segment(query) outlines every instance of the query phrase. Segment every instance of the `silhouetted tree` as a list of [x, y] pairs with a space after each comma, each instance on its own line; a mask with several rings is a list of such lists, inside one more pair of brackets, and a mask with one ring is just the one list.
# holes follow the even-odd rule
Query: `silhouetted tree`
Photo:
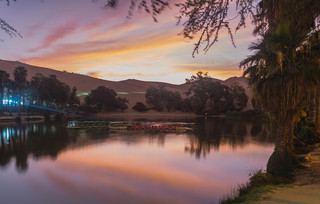
[[64, 109], [64, 108], [67, 104], [70, 94], [70, 90], [69, 86], [57, 79], [56, 75], [51, 75], [47, 77], [46, 77], [41, 74], [36, 74], [31, 80], [30, 85], [30, 89], [32, 101], [36, 104], [43, 106], [46, 106], [52, 108]]
[[80, 100], [78, 96], [77, 95], [77, 88], [75, 87], [73, 87], [69, 96], [67, 104], [69, 110], [74, 110], [79, 107], [80, 103]]
[[238, 84], [240, 83], [233, 83], [235, 84], [231, 84], [230, 88], [230, 92], [233, 98], [233, 102], [235, 109], [239, 111], [246, 107], [247, 106], [248, 98], [243, 87]]
[[85, 104], [96, 108], [99, 112], [103, 110], [108, 111], [113, 111], [119, 109], [123, 110], [126, 109], [126, 105], [127, 101], [126, 99], [116, 98], [117, 94], [113, 89], [108, 88], [104, 86], [100, 86], [95, 89], [91, 91], [89, 95], [85, 98]]
[[0, 100], [1, 98], [0, 103], [1, 107], [3, 105], [4, 95], [4, 91], [7, 86], [8, 88], [9, 81], [9, 77], [10, 77], [9, 73], [5, 72], [7, 71], [1, 70], [0, 71]]
[[167, 91], [165, 98], [166, 102], [166, 107], [167, 111], [171, 112], [172, 111], [174, 112], [176, 110], [180, 110], [181, 108], [181, 104], [182, 100], [181, 95], [179, 92], [173, 92]]
[[145, 105], [141, 102], [137, 102], [132, 108], [137, 111], [142, 112], [148, 111], [148, 110]]
[[19, 105], [19, 111], [20, 113], [21, 102], [22, 100], [24, 105], [26, 101], [25, 102], [27, 84], [27, 71], [24, 67], [20, 66], [18, 67], [16, 67], [14, 71], [14, 85], [13, 89], [14, 89], [15, 98], [17, 98], [17, 101]]
[[69, 86], [62, 82], [58, 80], [56, 76], [54, 75], [50, 75], [49, 77], [45, 77], [44, 84], [44, 96], [46, 103], [48, 107], [63, 109], [66, 106], [68, 98], [70, 94], [70, 90]]
[[31, 104], [42, 105], [43, 105], [42, 103], [45, 99], [44, 93], [45, 89], [44, 84], [45, 77], [43, 74], [37, 73], [31, 79], [29, 87], [30, 91], [30, 99], [29, 99]]
[[128, 107], [126, 103], [128, 103], [128, 100], [125, 98], [123, 98], [117, 97], [118, 106], [118, 110], [119, 109], [122, 111], [126, 110]]
[[164, 86], [160, 86], [159, 88], [151, 87], [148, 88], [145, 96], [146, 98], [146, 102], [151, 105], [152, 105], [155, 110], [161, 111], [165, 108], [169, 111], [174, 111], [178, 109], [180, 109], [180, 105], [182, 100], [181, 96], [179, 92], [172, 92], [167, 90]]
[[188, 112], [192, 111], [191, 105], [191, 101], [190, 98], [185, 98], [185, 99], [181, 101], [180, 108], [180, 110], [184, 112]]
[[200, 71], [195, 75], [191, 76], [191, 78], [186, 80], [187, 84], [191, 85], [186, 95], [191, 95], [191, 107], [196, 113], [203, 114], [204, 111], [209, 112], [209, 114], [215, 114], [224, 113], [230, 110], [234, 110], [234, 106], [233, 103], [234, 97], [230, 91], [230, 87], [223, 85], [218, 81], [216, 81], [207, 74]]
[[160, 103], [160, 95], [159, 90], [155, 87], [152, 86], [148, 88], [145, 95], [146, 99], [146, 103], [151, 105], [155, 105], [154, 106]]

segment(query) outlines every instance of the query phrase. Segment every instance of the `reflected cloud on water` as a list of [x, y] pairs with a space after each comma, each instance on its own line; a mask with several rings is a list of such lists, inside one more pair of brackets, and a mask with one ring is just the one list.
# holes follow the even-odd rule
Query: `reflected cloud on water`
[[[0, 127], [1, 138], [0, 147], [0, 167], [6, 167], [14, 157], [16, 161], [16, 168], [18, 172], [25, 172], [28, 168], [28, 156], [37, 160], [43, 157], [49, 157], [52, 159], [56, 159], [59, 153], [66, 150], [94, 144], [106, 141], [121, 141], [129, 145], [139, 143], [143, 140], [147, 139], [150, 144], [156, 143], [160, 147], [165, 145], [166, 137], [168, 133], [161, 132], [125, 131], [113, 132], [103, 129], [67, 130], [63, 124], [47, 123], [40, 123], [36, 124], [29, 124]], [[206, 119], [201, 118], [194, 120], [195, 124], [194, 132], [190, 133], [183, 133], [190, 141], [184, 146], [184, 151], [199, 158], [204, 157], [212, 150], [219, 151], [220, 145], [227, 145], [234, 149], [238, 148], [250, 142], [273, 143], [273, 138], [269, 126], [258, 121], [228, 121], [223, 119], [213, 118]]]
[[[261, 122], [253, 121], [233, 121], [216, 118], [200, 118], [190, 121], [182, 121], [194, 123], [194, 131], [186, 133], [166, 132], [152, 132], [136, 130], [128, 131], [110, 131], [98, 128], [74, 130], [66, 129], [64, 124], [52, 123], [43, 123], [0, 126], [0, 176], [1, 182], [0, 189], [9, 203], [20, 203], [26, 201], [30, 203], [42, 203], [52, 197], [51, 203], [104, 203], [108, 201], [112, 203], [201, 203], [217, 202], [220, 196], [225, 194], [235, 185], [247, 180], [249, 171], [253, 168], [263, 168], [273, 149], [273, 141], [269, 127]], [[10, 196], [12, 187], [19, 193], [19, 197]]]

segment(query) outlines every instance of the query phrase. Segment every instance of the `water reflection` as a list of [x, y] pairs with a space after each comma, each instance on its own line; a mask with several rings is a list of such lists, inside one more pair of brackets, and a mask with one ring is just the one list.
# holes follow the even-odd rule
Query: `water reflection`
[[190, 140], [190, 144], [185, 147], [185, 151], [190, 153], [198, 158], [205, 157], [210, 151], [212, 149], [215, 151], [219, 151], [220, 145], [227, 145], [234, 149], [241, 147], [249, 142], [272, 143], [274, 139], [273, 140], [272, 128], [267, 124], [260, 121], [240, 121], [227, 120], [216, 118], [210, 118], [206, 119], [202, 118], [198, 118], [196, 122], [196, 126], [195, 130], [194, 135], [189, 135]]
[[74, 148], [77, 146], [88, 145], [94, 141], [99, 141], [103, 138], [101, 130], [96, 131], [92, 131], [89, 133], [81, 131], [67, 131], [63, 124], [49, 124], [33, 124], [15, 125], [3, 127], [0, 127], [1, 138], [0, 149], [0, 166], [5, 167], [9, 164], [12, 158], [15, 158], [17, 171], [23, 173], [28, 169], [28, 157], [33, 157], [36, 161], [44, 157], [49, 157], [52, 159], [56, 159], [59, 153], [63, 150], [70, 148]]
[[189, 120], [195, 124], [195, 131], [190, 133], [176, 133], [133, 131], [110, 131], [102, 129], [67, 130], [63, 124], [29, 124], [0, 127], [1, 140], [0, 145], [0, 189], [1, 203], [150, 203], [216, 203], [221, 196], [231, 191], [233, 187], [248, 179], [248, 172], [258, 168], [264, 168], [273, 148], [271, 134], [267, 126], [259, 122], [231, 121], [215, 118]]
[[[28, 168], [28, 157], [32, 157], [37, 160], [47, 156], [55, 160], [60, 152], [67, 149], [80, 147], [97, 143], [107, 140], [119, 140], [128, 144], [133, 144], [138, 143], [147, 137], [150, 144], [156, 143], [159, 146], [165, 146], [167, 133], [162, 132], [154, 133], [139, 131], [122, 131], [110, 132], [104, 129], [67, 130], [63, 124], [55, 124], [49, 123], [47, 124], [29, 124], [0, 127], [1, 138], [0, 149], [0, 166], [4, 167], [9, 164], [12, 158], [16, 158], [16, 168], [18, 172], [25, 172]], [[195, 127], [193, 133], [183, 133], [188, 137], [189, 141], [184, 148], [185, 152], [189, 153], [197, 158], [205, 157], [212, 150], [219, 151], [220, 145], [229, 145], [233, 150], [250, 142], [273, 143], [269, 126], [258, 121], [249, 122], [247, 121], [227, 121], [223, 119], [212, 118], [206, 119], [201, 118], [194, 121]]]

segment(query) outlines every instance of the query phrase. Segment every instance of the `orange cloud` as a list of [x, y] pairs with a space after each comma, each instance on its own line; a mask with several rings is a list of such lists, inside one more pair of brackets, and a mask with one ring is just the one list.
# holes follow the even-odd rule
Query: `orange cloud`
[[242, 76], [243, 71], [239, 69], [238, 65], [234, 64], [227, 64], [222, 66], [222, 65], [215, 66], [211, 64], [180, 64], [175, 66], [179, 69], [176, 71], [183, 72], [190, 72], [195, 74], [196, 73], [199, 71], [206, 72], [208, 72], [208, 74], [216, 78], [225, 79], [235, 76]]
[[92, 72], [87, 72], [86, 75], [97, 78], [110, 77], [130, 77], [147, 76], [158, 76], [156, 75], [147, 74], [139, 73], [135, 73], [123, 74], [119, 74], [111, 72], [104, 73], [99, 71], [94, 71]]
[[86, 62], [84, 61], [103, 59], [113, 57], [128, 53], [132, 53], [139, 54], [138, 52], [152, 50], [156, 49], [170, 46], [174, 46], [178, 44], [183, 43], [179, 38], [174, 32], [167, 32], [155, 34], [143, 35], [132, 38], [125, 37], [117, 40], [109, 40], [93, 41], [76, 44], [65, 44], [60, 46], [50, 53], [46, 53], [35, 57], [26, 58], [20, 60], [27, 63], [36, 64], [42, 66], [51, 66], [56, 67], [63, 64], [71, 65]]
[[154, 75], [146, 74], [138, 73], [122, 74], [118, 74], [109, 72], [105, 74], [104, 75], [104, 76], [113, 77], [125, 77], [140, 76], [152, 76]]
[[102, 73], [98, 71], [94, 72], [88, 72], [86, 75], [96, 78], [99, 78], [103, 77]]
[[127, 34], [127, 33], [138, 29], [142, 27], [138, 25], [128, 21], [125, 21], [125, 22], [118, 24], [117, 24], [106, 29], [107, 31], [101, 34], [98, 34], [90, 37], [89, 40], [90, 41], [95, 41], [99, 40], [108, 39], [108, 38], [118, 36]]

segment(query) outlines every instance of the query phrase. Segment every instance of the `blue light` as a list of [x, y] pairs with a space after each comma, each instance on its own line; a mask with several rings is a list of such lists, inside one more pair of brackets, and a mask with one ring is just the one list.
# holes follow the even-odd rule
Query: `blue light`
[[6, 131], [4, 130], [3, 129], [2, 134], [2, 135], [5, 140], [6, 136]]

